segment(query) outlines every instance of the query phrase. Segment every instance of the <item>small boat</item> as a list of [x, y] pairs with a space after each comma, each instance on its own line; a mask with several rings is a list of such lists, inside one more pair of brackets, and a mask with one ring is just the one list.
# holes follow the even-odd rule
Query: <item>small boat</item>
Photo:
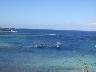
[[60, 48], [61, 47], [61, 43], [59, 42], [56, 43], [56, 48]]
[[34, 47], [39, 48], [44, 48], [44, 45], [37, 45]]

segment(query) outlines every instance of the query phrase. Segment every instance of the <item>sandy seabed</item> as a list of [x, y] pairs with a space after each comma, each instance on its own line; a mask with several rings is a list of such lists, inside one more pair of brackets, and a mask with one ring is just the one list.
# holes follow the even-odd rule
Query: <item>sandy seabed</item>
[[[87, 72], [87, 71], [83, 71], [85, 70], [82, 68], [70, 68], [56, 67], [47, 67], [49, 68], [43, 67], [22, 67], [14, 66], [10, 66], [6, 65], [8, 66], [0, 65], [0, 72], [83, 72]], [[93, 68], [89, 68], [88, 67], [88, 72], [95, 72], [96, 72], [96, 68], [95, 67]]]

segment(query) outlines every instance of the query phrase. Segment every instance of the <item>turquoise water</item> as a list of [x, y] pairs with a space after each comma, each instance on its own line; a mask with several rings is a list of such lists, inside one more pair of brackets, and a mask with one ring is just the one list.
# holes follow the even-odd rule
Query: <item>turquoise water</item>
[[[55, 69], [66, 68], [70, 70], [72, 68], [84, 68], [86, 63], [86, 67], [91, 68], [96, 68], [96, 47], [95, 49], [96, 41], [96, 32], [90, 32], [74, 31], [70, 31], [46, 30], [38, 30], [24, 29], [20, 29], [15, 33], [0, 33], [0, 66], [4, 65], [7, 66], [12, 66], [28, 68], [41, 68], [48, 69], [52, 68]], [[56, 48], [56, 46], [55, 46], [57, 42], [59, 42], [61, 43], [61, 47], [60, 48]], [[45, 47], [38, 48], [37, 49], [36, 45], [42, 45]], [[33, 72], [35, 72], [34, 70]], [[50, 70], [49, 72], [51, 72]]]

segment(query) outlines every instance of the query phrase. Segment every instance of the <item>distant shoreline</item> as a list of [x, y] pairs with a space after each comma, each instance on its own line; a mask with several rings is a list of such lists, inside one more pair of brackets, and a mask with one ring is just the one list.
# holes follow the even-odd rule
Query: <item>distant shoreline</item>
[[96, 32], [96, 31], [91, 30], [93, 31], [89, 30], [88, 31], [86, 30], [77, 30], [73, 29], [75, 30], [69, 30], [71, 29], [68, 30], [64, 29], [66, 30], [60, 29], [41, 29], [37, 28], [39, 29], [31, 28], [13, 28], [16, 29], [22, 29], [35, 30], [48, 30], [61, 31], [74, 31], [78, 32], [76, 31], [85, 32]]
[[0, 32], [13, 32], [17, 32], [13, 30], [15, 30], [15, 28], [0, 28]]

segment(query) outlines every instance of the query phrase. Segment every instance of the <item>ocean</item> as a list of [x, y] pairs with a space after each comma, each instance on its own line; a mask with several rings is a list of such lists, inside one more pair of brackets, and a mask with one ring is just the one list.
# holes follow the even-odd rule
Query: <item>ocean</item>
[[[17, 32], [1, 32], [0, 35], [0, 72], [96, 72], [96, 31], [83, 31], [65, 30], [57, 30], [39, 29], [16, 29]], [[57, 43], [60, 43], [60, 47], [57, 47]]]

